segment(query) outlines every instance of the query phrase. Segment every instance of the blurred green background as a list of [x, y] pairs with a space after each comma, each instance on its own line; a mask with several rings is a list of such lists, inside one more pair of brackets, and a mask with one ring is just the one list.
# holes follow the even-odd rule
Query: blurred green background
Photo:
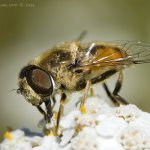
[[[18, 74], [21, 68], [30, 60], [34, 58], [44, 51], [56, 44], [66, 40], [76, 39], [83, 30], [87, 30], [88, 34], [84, 41], [86, 42], [95, 40], [110, 41], [120, 40], [141, 41], [150, 42], [150, 0], [73, 0], [43, 0], [1, 0], [0, 3], [0, 86], [0, 135], [2, 135], [8, 126], [15, 128], [13, 129], [25, 127], [38, 131], [42, 130], [37, 127], [37, 122], [41, 119], [41, 115], [31, 104], [27, 103], [21, 95], [17, 95], [15, 91], [9, 92], [11, 90], [17, 87]], [[124, 85], [121, 92], [121, 95], [131, 102], [137, 105], [142, 109], [150, 112], [150, 64], [145, 64], [134, 67], [125, 71], [124, 81]], [[95, 93], [100, 93], [103, 97], [107, 96], [99, 84]], [[108, 83], [113, 88], [114, 79]], [[72, 98], [77, 96], [75, 93]], [[65, 109], [69, 109], [70, 105]]]

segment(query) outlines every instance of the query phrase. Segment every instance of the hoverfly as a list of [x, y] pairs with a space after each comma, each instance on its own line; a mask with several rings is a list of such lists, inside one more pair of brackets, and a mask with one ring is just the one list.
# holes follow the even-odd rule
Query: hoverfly
[[[126, 100], [119, 95], [120, 90], [122, 85], [122, 79], [123, 75], [122, 71], [126, 68], [134, 64], [150, 63], [150, 45], [146, 43], [125, 41], [117, 42], [93, 42], [85, 44], [81, 43], [79, 39], [74, 41], [68, 41], [56, 46], [46, 51], [32, 61], [27, 64], [21, 71], [19, 75], [19, 87], [18, 92], [22, 94], [28, 102], [37, 107], [40, 112], [44, 115], [46, 121], [50, 122], [51, 118], [53, 115], [53, 108], [56, 102], [55, 97], [57, 93], [61, 94], [60, 104], [58, 114], [57, 120], [56, 131], [57, 132], [61, 115], [63, 114], [63, 109], [67, 94], [72, 92], [77, 91], [83, 90], [83, 94], [80, 105], [81, 111], [84, 107], [84, 103], [86, 98], [86, 95], [91, 85], [102, 82], [102, 84], [108, 96], [116, 105], [123, 104], [129, 104]], [[105, 80], [118, 72], [118, 78], [113, 92], [110, 92]], [[45, 103], [46, 111], [42, 110], [41, 103]]]

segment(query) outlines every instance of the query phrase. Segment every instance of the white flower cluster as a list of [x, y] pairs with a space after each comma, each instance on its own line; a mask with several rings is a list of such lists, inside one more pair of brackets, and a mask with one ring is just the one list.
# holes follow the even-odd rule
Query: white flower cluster
[[0, 144], [0, 150], [29, 150], [33, 147], [35, 146], [39, 146], [40, 143], [41, 145], [41, 137], [37, 136], [31, 137], [25, 136], [25, 133], [21, 130], [18, 129], [18, 130], [13, 131], [10, 133], [12, 138], [13, 139], [7, 138]]
[[62, 133], [61, 139], [55, 136], [51, 136], [37, 137], [39, 136], [29, 137], [25, 136], [23, 131], [19, 130], [14, 131], [10, 133], [12, 137], [11, 140], [6, 138], [0, 145], [0, 150], [113, 150], [111, 149], [118, 150], [150, 150], [150, 114], [142, 111], [135, 106], [131, 104], [127, 105], [122, 105], [119, 107], [113, 107], [107, 104], [104, 100], [97, 96], [87, 98], [85, 106], [86, 110], [86, 114], [82, 114], [78, 109], [73, 110], [68, 114], [62, 117], [60, 123], [60, 129]]

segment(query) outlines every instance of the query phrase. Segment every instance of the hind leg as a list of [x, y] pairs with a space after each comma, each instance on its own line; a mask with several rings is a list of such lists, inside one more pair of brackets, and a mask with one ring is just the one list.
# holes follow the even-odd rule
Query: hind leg
[[126, 104], [124, 105], [129, 104], [127, 101], [118, 94], [120, 91], [122, 86], [123, 76], [122, 72], [119, 72], [119, 74], [118, 79], [116, 83], [115, 88], [112, 93], [110, 91], [106, 83], [104, 81], [103, 86], [108, 96], [112, 101], [115, 105], [119, 105], [121, 103], [122, 104]]

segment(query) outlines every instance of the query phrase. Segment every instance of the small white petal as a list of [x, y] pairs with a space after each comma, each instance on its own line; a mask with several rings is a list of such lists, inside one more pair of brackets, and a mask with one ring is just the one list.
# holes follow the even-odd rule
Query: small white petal
[[100, 148], [100, 144], [98, 136], [96, 133], [96, 131], [92, 128], [85, 127], [76, 137], [71, 140], [71, 149], [74, 150], [99, 150]]
[[105, 112], [110, 113], [112, 110], [112, 108], [106, 103], [105, 102], [101, 97], [97, 96], [93, 97], [89, 97], [86, 99], [85, 106], [87, 110], [88, 115], [89, 114], [96, 115], [100, 113], [107, 113]]
[[115, 116], [111, 117], [110, 117], [101, 122], [98, 122], [100, 123], [96, 126], [96, 130], [99, 135], [103, 137], [108, 138], [115, 136], [117, 133], [118, 132], [123, 128], [127, 126], [127, 124], [123, 119], [115, 117]]
[[73, 136], [75, 131], [73, 129], [69, 129], [64, 131], [63, 130], [63, 134], [61, 139], [60, 146], [64, 146], [65, 145], [70, 141]]
[[52, 136], [45, 136], [43, 139], [43, 140], [40, 147], [44, 150], [58, 150], [59, 146], [56, 140], [56, 137]]
[[71, 112], [67, 115], [63, 117], [62, 118], [60, 122], [60, 126], [65, 129], [71, 128], [74, 127], [75, 117], [81, 114], [82, 113], [78, 110], [74, 111]]
[[109, 138], [111, 139], [106, 138], [108, 139], [102, 138], [100, 140], [102, 144], [101, 143], [101, 148], [98, 150], [124, 150], [124, 149], [120, 143], [118, 143], [118, 141], [114, 138]]

